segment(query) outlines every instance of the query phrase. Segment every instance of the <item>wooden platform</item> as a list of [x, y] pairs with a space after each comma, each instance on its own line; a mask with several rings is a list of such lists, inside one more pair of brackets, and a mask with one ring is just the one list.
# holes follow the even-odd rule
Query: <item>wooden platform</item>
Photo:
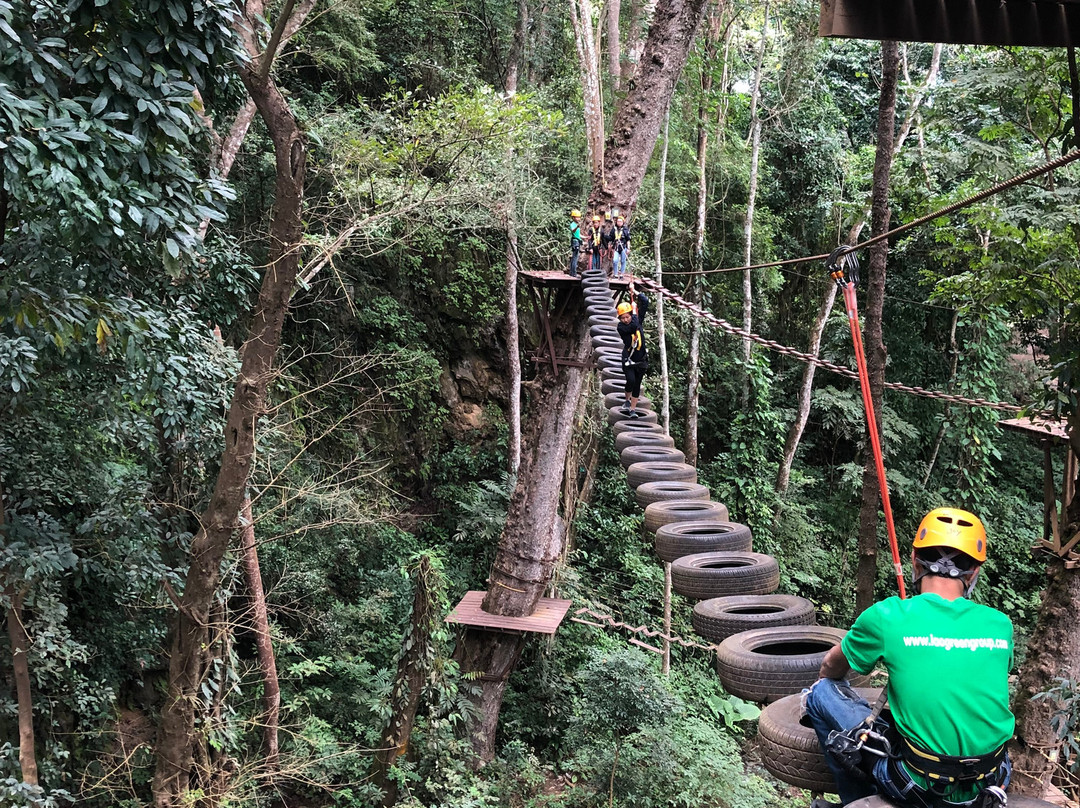
[[481, 604], [486, 594], [484, 591], [469, 591], [447, 616], [445, 622], [494, 630], [521, 632], [531, 632], [552, 635], [561, 623], [571, 605], [571, 601], [551, 598], [541, 598], [534, 613], [526, 617], [513, 617], [490, 614], [481, 608]]
[[1023, 418], [1006, 419], [999, 421], [999, 425], [1004, 429], [1024, 434], [1039, 440], [1048, 440], [1055, 444], [1067, 443], [1066, 422], [1062, 420], [1051, 420], [1040, 418], [1023, 417]]
[[[580, 286], [581, 276], [573, 277], [562, 271], [546, 270], [523, 270], [519, 272], [519, 276], [532, 284], [539, 286], [561, 288], [569, 288]], [[629, 274], [616, 278], [608, 277], [609, 285], [616, 290], [624, 290], [633, 278]]]

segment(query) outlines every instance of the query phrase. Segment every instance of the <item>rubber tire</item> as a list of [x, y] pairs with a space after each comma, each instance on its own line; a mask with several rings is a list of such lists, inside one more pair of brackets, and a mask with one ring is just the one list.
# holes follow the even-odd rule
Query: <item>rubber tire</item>
[[[601, 370], [608, 370], [617, 369], [621, 366], [621, 362], [618, 358], [603, 354], [601, 354], [594, 357], [595, 365]], [[615, 394], [624, 399], [624, 392], [621, 391]]]
[[631, 420], [637, 420], [649, 423], [658, 423], [658, 415], [654, 411], [642, 409], [639, 413], [639, 417], [633, 419], [626, 413], [622, 412], [620, 407], [611, 407], [608, 411], [608, 423], [613, 424], [620, 421]]
[[[678, 499], [656, 502], [647, 506], [644, 511], [644, 529], [649, 535], [653, 534], [663, 526], [675, 523], [704, 522], [719, 524], [731, 524], [728, 519], [728, 509], [724, 503], [710, 500], [691, 499], [687, 500]], [[750, 530], [740, 525], [740, 529]]]
[[692, 616], [692, 624], [697, 634], [719, 643], [732, 635], [751, 629], [778, 626], [815, 624], [816, 610], [812, 602], [805, 598], [791, 595], [772, 594], [760, 595], [730, 596], [705, 600], [695, 604]]
[[591, 337], [591, 347], [595, 349], [603, 347], [608, 347], [615, 348], [621, 351], [624, 346], [622, 338], [616, 334], [613, 336], [603, 336]]
[[750, 552], [707, 552], [683, 556], [671, 562], [672, 589], [679, 594], [697, 600], [733, 595], [770, 594], [778, 588], [780, 576], [778, 564], [775, 558], [762, 554]]
[[751, 532], [748, 527], [739, 523], [727, 521], [690, 521], [672, 522], [659, 527], [654, 533], [654, 547], [658, 556], [664, 561], [671, 562], [683, 557], [708, 552], [751, 552], [753, 545]]
[[625, 381], [625, 376], [620, 366], [618, 369], [602, 371], [601, 376], [602, 380], [620, 380]]
[[585, 297], [586, 310], [593, 311], [598, 315], [602, 315], [609, 311], [614, 318], [615, 312], [615, 307], [610, 296], [606, 293], [599, 292], [595, 293], [587, 293]]
[[649, 433], [664, 435], [663, 427], [655, 423], [643, 423], [636, 419], [633, 421], [625, 421], [612, 425], [612, 432], [616, 437], [626, 432]]
[[650, 482], [671, 480], [689, 482], [697, 482], [697, 471], [695, 467], [684, 463], [673, 463], [660, 461], [636, 463], [627, 468], [627, 481], [631, 488], [636, 489], [639, 485]]
[[591, 288], [600, 287], [606, 290], [610, 288], [610, 285], [606, 276], [594, 275], [584, 275], [583, 273], [581, 284], [583, 288]]
[[662, 433], [640, 432], [632, 431], [622, 433], [615, 436], [615, 449], [617, 453], [631, 446], [655, 446], [674, 447], [674, 440], [669, 436]]
[[[804, 625], [800, 626], [781, 626], [748, 630], [731, 636], [722, 641], [717, 651], [717, 671], [721, 681], [728, 692], [748, 700], [766, 702], [797, 693], [813, 684], [819, 677], [820, 666], [827, 652], [840, 643], [846, 632], [841, 629], [827, 626]], [[674, 580], [675, 561], [672, 566]], [[853, 676], [852, 683], [859, 684]]]
[[[835, 782], [828, 768], [815, 731], [803, 712], [800, 694], [793, 694], [775, 701], [764, 708], [758, 720], [758, 738], [762, 763], [769, 772], [780, 781], [815, 792], [835, 793]], [[881, 808], [893, 805], [877, 795], [848, 803], [846, 807]], [[855, 688], [872, 705], [880, 693], [880, 688]]]
[[649, 446], [631, 446], [620, 452], [620, 462], [624, 469], [637, 462], [658, 461], [666, 461], [684, 463], [686, 458], [683, 452], [673, 447]]
[[636, 488], [635, 495], [638, 505], [644, 509], [649, 505], [655, 502], [674, 500], [711, 500], [711, 493], [706, 485], [677, 481], [657, 481], [644, 484]]
[[[621, 407], [626, 400], [625, 393], [609, 393], [604, 396], [604, 404], [606, 408], [617, 407]], [[642, 396], [638, 398], [637, 405], [640, 409], [653, 410], [653, 402], [649, 398]]]
[[604, 379], [601, 384], [601, 393], [608, 394], [614, 392], [625, 393], [625, 379]]
[[619, 337], [617, 327], [612, 323], [603, 323], [590, 325], [590, 337], [601, 336], [610, 336]]
[[609, 317], [607, 314], [593, 314], [588, 316], [588, 324], [590, 328], [597, 325], [610, 326], [617, 330], [617, 325], [618, 321], [613, 312]]

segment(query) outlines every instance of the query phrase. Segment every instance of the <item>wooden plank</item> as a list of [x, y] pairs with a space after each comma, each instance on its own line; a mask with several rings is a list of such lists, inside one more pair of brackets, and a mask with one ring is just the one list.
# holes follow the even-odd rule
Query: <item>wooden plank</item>
[[661, 648], [649, 645], [635, 638], [630, 638], [628, 642], [649, 651], [663, 656], [664, 652]]
[[1066, 421], [1027, 417], [1023, 418], [1002, 419], [997, 424], [1004, 429], [1024, 434], [1039, 440], [1047, 440], [1055, 444], [1067, 443], [1068, 439], [1066, 431]]
[[445, 622], [497, 630], [554, 634], [570, 607], [571, 601], [562, 599], [540, 598], [536, 608], [532, 615], [520, 617], [494, 615], [483, 610], [482, 604], [486, 591], [469, 591], [447, 616]]

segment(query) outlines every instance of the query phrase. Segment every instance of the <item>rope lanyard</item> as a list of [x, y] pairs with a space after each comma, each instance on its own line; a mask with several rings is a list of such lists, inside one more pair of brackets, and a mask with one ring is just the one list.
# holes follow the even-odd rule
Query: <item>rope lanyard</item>
[[859, 380], [884, 513], [894, 568], [901, 600], [906, 598], [905, 585], [885, 471], [876, 415], [872, 395], [858, 314], [855, 287], [858, 280], [858, 263], [850, 247], [840, 247], [829, 256], [826, 266], [830, 274], [842, 291], [852, 336]]

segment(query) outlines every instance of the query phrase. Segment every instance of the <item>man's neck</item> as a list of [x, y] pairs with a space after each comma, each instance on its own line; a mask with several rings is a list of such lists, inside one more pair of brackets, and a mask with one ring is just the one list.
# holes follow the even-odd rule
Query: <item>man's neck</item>
[[920, 580], [920, 594], [936, 594], [945, 599], [950, 601], [962, 598], [964, 594], [965, 584], [961, 579], [954, 579], [933, 575], [927, 575]]

